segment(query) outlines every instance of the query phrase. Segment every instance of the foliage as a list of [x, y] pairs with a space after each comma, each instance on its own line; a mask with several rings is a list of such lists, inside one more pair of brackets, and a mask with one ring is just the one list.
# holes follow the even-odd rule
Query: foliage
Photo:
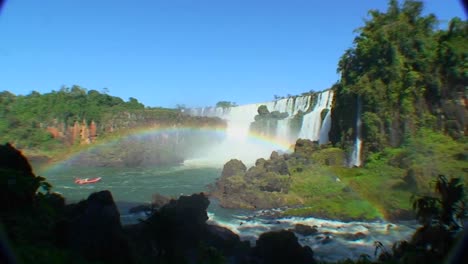
[[254, 118], [255, 121], [251, 123], [250, 127], [250, 131], [256, 132], [261, 134], [273, 136], [276, 132], [278, 121], [284, 119], [288, 117], [288, 113], [284, 112], [282, 113], [277, 111], [270, 112], [266, 105], [260, 105], [257, 110], [258, 114]]
[[50, 143], [53, 139], [51, 135], [45, 129], [47, 126], [60, 123], [70, 126], [76, 121], [81, 122], [82, 120], [100, 122], [108, 112], [114, 112], [144, 110], [144, 105], [138, 102], [136, 98], [131, 98], [126, 102], [119, 98], [93, 90], [88, 90], [79, 86], [75, 85], [70, 88], [64, 86], [58, 91], [43, 94], [33, 91], [28, 95], [24, 96], [20, 95], [16, 96], [10, 92], [4, 91], [0, 93], [0, 141], [14, 142], [18, 147], [27, 148], [36, 147]]
[[[0, 93], [0, 142], [9, 142], [31, 155], [48, 158], [60, 157], [65, 153], [82, 150], [87, 147], [80, 145], [123, 137], [142, 127], [189, 126], [193, 127], [220, 126], [224, 124], [221, 119], [205, 117], [194, 117], [186, 115], [174, 109], [160, 108], [146, 108], [132, 96], [127, 103], [119, 98], [93, 90], [88, 91], [78, 86], [73, 86], [72, 88], [62, 87], [59, 91], [43, 94], [34, 91], [26, 96], [16, 96], [6, 91]], [[189, 136], [184, 135], [175, 142], [172, 137], [164, 138], [155, 136], [150, 139], [151, 143], [144, 146], [146, 150], [152, 147], [152, 152], [157, 152], [152, 158], [155, 163], [173, 163], [181, 161], [179, 153], [191, 150], [214, 139], [206, 139], [197, 135], [198, 143], [191, 146], [185, 142], [190, 140]], [[113, 148], [118, 155], [133, 165], [139, 163], [125, 158], [132, 151]], [[103, 155], [97, 161], [106, 159], [112, 163], [118, 159]], [[138, 154], [149, 154], [147, 150]], [[84, 126], [89, 130], [83, 130]]]
[[234, 107], [238, 105], [234, 102], [226, 101], [220, 101], [216, 103], [216, 107], [227, 108]]
[[408, 135], [413, 135], [422, 128], [428, 128], [440, 130], [455, 138], [463, 138], [464, 124], [464, 117], [467, 113], [463, 106], [457, 103], [462, 97], [468, 78], [466, 67], [468, 56], [468, 48], [465, 44], [468, 40], [468, 23], [457, 18], [451, 19], [448, 30], [436, 30], [437, 21], [435, 15], [422, 15], [423, 3], [418, 1], [408, 0], [400, 5], [399, 1], [391, 0], [386, 11], [370, 10], [370, 17], [358, 31], [353, 47], [347, 50], [339, 62], [338, 70], [341, 74], [341, 80], [335, 87], [335, 97], [332, 115], [332, 126], [331, 141], [345, 147], [351, 145], [356, 135], [356, 102], [358, 95], [362, 100], [362, 114], [364, 149], [366, 156], [368, 152], [378, 152], [389, 146], [396, 147], [401, 146]]
[[462, 263], [461, 256], [452, 248], [457, 240], [463, 239], [463, 223], [466, 219], [468, 211], [465, 206], [466, 197], [464, 187], [459, 178], [451, 178], [449, 181], [444, 175], [439, 175], [435, 183], [435, 191], [438, 196], [430, 196], [424, 195], [413, 199], [413, 207], [419, 220], [422, 225], [415, 233], [410, 241], [401, 241], [394, 244], [392, 248], [392, 252], [386, 250], [380, 242], [376, 242], [376, 253], [380, 251], [379, 260], [384, 262], [397, 263]]
[[413, 207], [420, 222], [424, 226], [437, 225], [442, 226], [450, 230], [455, 231], [461, 228], [463, 219], [467, 217], [468, 212], [465, 206], [465, 196], [463, 184], [459, 178], [452, 178], [449, 182], [443, 175], [439, 175], [435, 185], [435, 192], [439, 194], [440, 198], [429, 196], [421, 196], [413, 201]]

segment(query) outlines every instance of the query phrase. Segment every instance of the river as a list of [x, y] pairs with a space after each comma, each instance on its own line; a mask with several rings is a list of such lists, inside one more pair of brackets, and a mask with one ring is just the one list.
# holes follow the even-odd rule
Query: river
[[[221, 174], [221, 169], [210, 166], [199, 166], [193, 164], [170, 167], [112, 168], [94, 168], [63, 166], [58, 166], [42, 171], [38, 171], [39, 175], [46, 177], [47, 181], [53, 185], [53, 191], [61, 193], [66, 199], [67, 203], [75, 202], [87, 198], [89, 194], [101, 190], [110, 190], [120, 211], [123, 224], [133, 223], [146, 216], [142, 213], [132, 214], [128, 213], [129, 208], [138, 204], [150, 202], [154, 193], [175, 197], [207, 191], [207, 185], [214, 182]], [[316, 234], [307, 236], [297, 235], [301, 244], [310, 246], [313, 250], [317, 259], [324, 261], [336, 261], [348, 258], [355, 259], [359, 258], [362, 254], [366, 254], [373, 258], [375, 249], [374, 242], [380, 240], [389, 250], [394, 242], [411, 237], [417, 225], [413, 222], [391, 223], [385, 221], [365, 222], [346, 222], [314, 218], [294, 217], [272, 218], [272, 210], [252, 211], [220, 208], [216, 201], [211, 201], [208, 213], [210, 222], [226, 227], [239, 234], [242, 240], [248, 240], [253, 244], [258, 235], [267, 231], [294, 228], [294, 225], [299, 223], [314, 226], [319, 230]], [[95, 184], [83, 185], [78, 185], [73, 182], [75, 177], [85, 178], [102, 177], [102, 181]]]

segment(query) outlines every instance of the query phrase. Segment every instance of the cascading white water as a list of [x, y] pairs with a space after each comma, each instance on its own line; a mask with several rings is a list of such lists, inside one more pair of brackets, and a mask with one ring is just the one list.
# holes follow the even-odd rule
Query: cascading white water
[[[330, 109], [331, 104], [333, 97], [333, 92], [329, 90], [321, 93], [318, 96], [317, 102], [312, 111], [304, 115], [301, 130], [299, 134], [299, 138], [309, 139], [315, 141], [319, 141], [321, 133], [322, 124], [322, 119], [321, 115], [323, 110], [327, 108]], [[327, 136], [328, 138], [328, 131], [326, 131]], [[323, 134], [326, 132], [324, 131], [322, 133]]]
[[358, 167], [362, 165], [361, 158], [361, 146], [362, 148], [361, 132], [362, 120], [361, 122], [362, 104], [361, 99], [358, 95], [357, 102], [357, 109], [356, 130], [356, 136], [354, 148], [352, 153], [351, 158], [350, 166], [356, 166]]
[[[302, 125], [299, 134], [299, 138], [314, 140], [322, 144], [328, 142], [328, 134], [331, 124], [331, 116], [329, 110], [323, 121], [321, 112], [325, 109], [331, 109], [333, 93], [330, 89], [317, 94], [285, 98], [279, 100], [268, 102], [244, 105], [228, 108], [213, 107], [207, 108], [190, 109], [189, 114], [196, 116], [204, 116], [219, 117], [227, 121], [226, 140], [220, 145], [210, 150], [210, 155], [211, 159], [215, 158], [220, 160], [220, 162], [225, 162], [232, 158], [240, 159], [247, 163], [252, 163], [257, 159], [261, 157], [267, 158], [273, 150], [280, 150], [284, 151], [298, 139], [297, 135], [292, 135], [291, 125], [291, 121], [299, 111], [306, 113], [303, 118]], [[288, 117], [277, 122], [273, 139], [268, 139], [277, 143], [268, 145], [266, 144], [260, 145], [252, 141], [249, 132], [249, 128], [255, 117], [258, 113], [258, 109], [261, 105], [265, 105], [270, 112], [277, 111], [281, 113], [287, 113]], [[317, 103], [313, 106], [310, 105], [315, 101]], [[273, 124], [267, 123], [268, 127]], [[313, 100], [315, 96], [317, 99]]]

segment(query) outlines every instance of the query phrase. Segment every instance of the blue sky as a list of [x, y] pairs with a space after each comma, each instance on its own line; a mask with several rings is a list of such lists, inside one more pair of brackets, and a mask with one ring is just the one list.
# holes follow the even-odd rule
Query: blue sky
[[[329, 87], [339, 79], [335, 69], [339, 58], [347, 48], [351, 47], [354, 36], [353, 30], [362, 25], [369, 9], [386, 10], [387, 0], [328, 0], [324, 1], [302, 0], [148, 0], [133, 1], [113, 0], [7, 0], [0, 16], [0, 91], [7, 90], [16, 94], [27, 94], [34, 90], [43, 93], [59, 89], [63, 85], [77, 84], [88, 89], [101, 90], [108, 87], [110, 94], [124, 98], [134, 97], [147, 106], [174, 107], [177, 103], [189, 106], [210, 106], [221, 100], [233, 101], [240, 104], [268, 101], [275, 95], [299, 94], [311, 90], [319, 91]], [[424, 13], [434, 13], [439, 19], [446, 21], [455, 16], [467, 19], [458, 0], [426, 0]]]

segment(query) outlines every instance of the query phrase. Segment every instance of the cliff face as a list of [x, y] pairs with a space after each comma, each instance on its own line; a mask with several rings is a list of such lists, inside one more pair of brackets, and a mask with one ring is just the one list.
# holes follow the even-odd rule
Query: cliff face
[[95, 142], [98, 136], [97, 131], [97, 124], [93, 121], [88, 124], [85, 119], [81, 122], [75, 121], [72, 126], [67, 126], [63, 123], [58, 123], [54, 124], [47, 127], [47, 130], [51, 135], [54, 139], [57, 139], [62, 141], [68, 145], [83, 144], [91, 144]]
[[[369, 98], [364, 94], [360, 95], [362, 100], [362, 138], [364, 142], [364, 153], [379, 151], [387, 146], [398, 147], [404, 140], [405, 136], [411, 135], [421, 127], [428, 127], [439, 131], [450, 136], [456, 140], [468, 135], [468, 101], [466, 95], [459, 92], [450, 97], [442, 98], [432, 102], [423, 98], [413, 98], [415, 103], [411, 106], [415, 109], [415, 114], [411, 116], [404, 116], [401, 112], [401, 108], [397, 106], [389, 116], [384, 109], [389, 108], [388, 104], [385, 100], [377, 104], [369, 102]], [[357, 102], [357, 94], [346, 93], [343, 88], [338, 88], [335, 94], [334, 105], [332, 109], [332, 127], [330, 133], [330, 138], [332, 142], [350, 150], [356, 138]]]
[[[225, 127], [226, 125], [224, 121], [218, 118], [210, 117], [193, 117], [170, 111], [165, 113], [142, 110], [144, 111], [125, 112], [121, 112], [109, 114], [99, 123], [94, 121], [88, 122], [84, 119], [80, 121], [75, 121], [73, 124], [69, 125], [56, 119], [46, 125], [46, 130], [50, 133], [53, 138], [60, 140], [68, 145], [84, 144], [93, 144], [100, 138], [117, 133], [121, 134], [125, 134], [135, 129], [145, 128], [146, 129], [158, 129], [168, 127], [173, 127], [210, 128]], [[165, 134], [162, 138], [167, 140], [169, 135]]]
[[174, 111], [159, 112], [147, 111], [135, 111], [133, 112], [119, 112], [106, 115], [102, 122], [96, 122], [76, 121], [68, 126], [64, 123], [56, 120], [47, 126], [47, 130], [55, 139], [59, 140], [69, 147], [76, 145], [85, 145], [105, 142], [109, 139], [118, 140], [118, 144], [100, 144], [99, 148], [95, 148], [89, 151], [81, 151], [71, 165], [96, 167], [110, 166], [115, 167], [124, 166], [128, 167], [178, 164], [195, 152], [202, 148], [215, 143], [222, 139], [203, 131], [226, 126], [220, 118], [206, 117], [195, 117], [183, 115]]
[[340, 60], [338, 69], [341, 74], [340, 82], [335, 87], [335, 97], [332, 114], [332, 127], [331, 138], [332, 142], [346, 148], [352, 147], [352, 142], [356, 141], [357, 111], [358, 97], [361, 103], [361, 138], [364, 143], [362, 147], [363, 158], [370, 152], [378, 152], [387, 147], [400, 147], [407, 140], [423, 129], [435, 130], [450, 136], [456, 140], [466, 136], [468, 129], [467, 117], [468, 111], [466, 102], [467, 98], [466, 88], [468, 83], [466, 72], [466, 61], [468, 57], [467, 37], [468, 23], [456, 18], [451, 20], [446, 30], [436, 30], [436, 17], [421, 15], [422, 3], [404, 4], [400, 7], [397, 1], [392, 1], [386, 13], [371, 12], [371, 17], [359, 30], [360, 34], [355, 38], [353, 47], [347, 50]]

